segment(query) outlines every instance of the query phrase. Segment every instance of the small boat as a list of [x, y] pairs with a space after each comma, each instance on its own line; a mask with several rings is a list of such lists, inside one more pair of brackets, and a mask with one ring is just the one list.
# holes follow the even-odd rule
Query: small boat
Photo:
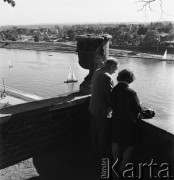
[[114, 56], [116, 54], [112, 53], [109, 53], [109, 56]]
[[162, 61], [174, 61], [174, 60], [173, 56], [170, 57], [169, 55], [168, 57], [167, 50], [166, 48], [164, 55], [159, 59]]
[[71, 67], [70, 67], [67, 79], [68, 80], [63, 82], [66, 83], [74, 83], [78, 81], [75, 76], [71, 69]]
[[167, 58], [167, 48], [166, 50], [162, 58], [162, 59], [166, 60]]
[[132, 51], [128, 53], [128, 57], [133, 58], [138, 58], [142, 57], [140, 53], [136, 51]]
[[139, 55], [139, 52], [133, 51], [132, 51], [127, 54], [129, 55]]
[[115, 53], [115, 57], [127, 57], [127, 54], [126, 53], [124, 54], [121, 52], [117, 53]]
[[9, 66], [7, 67], [12, 68], [13, 66], [9, 60]]

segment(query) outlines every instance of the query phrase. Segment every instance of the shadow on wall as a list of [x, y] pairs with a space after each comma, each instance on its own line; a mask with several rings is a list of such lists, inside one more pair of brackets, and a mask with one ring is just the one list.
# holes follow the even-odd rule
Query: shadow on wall
[[30, 180], [59, 180], [57, 179], [66, 180], [70, 179], [83, 180], [96, 180], [98, 179], [97, 175], [100, 174], [95, 170], [99, 169], [99, 163], [92, 158], [92, 155], [90, 151], [90, 145], [85, 139], [85, 141], [73, 143], [74, 144], [68, 144], [62, 148], [60, 151], [60, 148], [56, 148], [53, 150], [49, 152], [44, 152], [41, 154], [35, 155], [33, 158], [33, 163], [39, 175], [40, 176], [36, 177], [30, 178]]

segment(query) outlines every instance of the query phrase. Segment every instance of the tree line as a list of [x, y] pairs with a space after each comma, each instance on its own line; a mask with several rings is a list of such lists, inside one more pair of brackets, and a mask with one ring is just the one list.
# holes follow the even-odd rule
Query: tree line
[[38, 27], [37, 29], [27, 30], [27, 26], [24, 31], [18, 31], [17, 27], [0, 32], [0, 40], [8, 40], [17, 41], [22, 34], [24, 35], [33, 37], [33, 41], [37, 42], [42, 41], [75, 41], [77, 35], [81, 35], [90, 34], [99, 35], [104, 34], [108, 34], [112, 36], [111, 43], [113, 45], [126, 45], [151, 46], [163, 43], [165, 41], [174, 41], [174, 23], [170, 22], [157, 22], [159, 23], [139, 24], [87, 24], [65, 25], [56, 25], [49, 27]]

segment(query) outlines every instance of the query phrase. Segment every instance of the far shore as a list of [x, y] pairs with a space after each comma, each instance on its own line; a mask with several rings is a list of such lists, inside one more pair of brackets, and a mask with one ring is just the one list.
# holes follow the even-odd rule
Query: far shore
[[[76, 42], [69, 41], [65, 42], [26, 42], [12, 41], [8, 42], [4, 41], [0, 41], [0, 48], [11, 49], [31, 50], [42, 51], [59, 52], [72, 53], [76, 53]], [[135, 51], [134, 50], [122, 49], [118, 49], [114, 47], [113, 49], [113, 47], [109, 49], [110, 55], [116, 56], [120, 54], [121, 52], [122, 56], [122, 57], [127, 56], [131, 51]], [[151, 52], [143, 53], [145, 52], [139, 52], [145, 56], [140, 56], [144, 58], [162, 58], [160, 57], [162, 56], [157, 53]], [[168, 58], [174, 60], [174, 55], [172, 54], [168, 54]], [[130, 56], [132, 57], [141, 57], [134, 55], [136, 56]]]
[[76, 45], [74, 43], [68, 42], [36, 42], [17, 42], [19, 41], [12, 42], [8, 42], [0, 41], [0, 48], [11, 49], [17, 49], [28, 50], [45, 51], [49, 51], [54, 52], [58, 51], [65, 52], [75, 52], [76, 50]]

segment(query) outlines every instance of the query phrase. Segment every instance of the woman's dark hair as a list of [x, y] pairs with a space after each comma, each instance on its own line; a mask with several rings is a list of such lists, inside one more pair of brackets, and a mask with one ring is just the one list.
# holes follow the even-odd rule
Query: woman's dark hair
[[134, 76], [133, 72], [127, 69], [125, 69], [119, 72], [117, 77], [117, 81], [124, 81], [130, 84], [131, 83], [135, 80], [135, 76]]

